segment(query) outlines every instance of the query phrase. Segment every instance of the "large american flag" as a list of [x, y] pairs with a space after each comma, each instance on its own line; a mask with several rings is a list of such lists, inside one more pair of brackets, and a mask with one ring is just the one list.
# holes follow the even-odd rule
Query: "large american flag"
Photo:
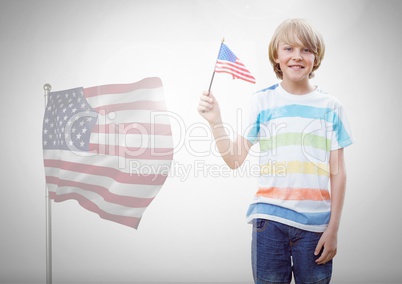
[[57, 202], [71, 199], [78, 201], [80, 205], [90, 211], [97, 213], [101, 217], [137, 229], [143, 213], [162, 187], [168, 175], [173, 157], [173, 142], [171, 128], [164, 97], [162, 81], [154, 76], [131, 84], [106, 85], [88, 88], [81, 87], [67, 90], [52, 92], [49, 95], [43, 122], [43, 147], [46, 182], [50, 198]]
[[232, 75], [234, 80], [236, 78], [244, 80], [251, 83], [255, 83], [256, 79], [252, 75], [250, 72], [241, 61], [228, 47], [228, 46], [222, 43], [220, 49], [217, 61], [215, 67], [215, 72], [222, 73], [228, 73]]

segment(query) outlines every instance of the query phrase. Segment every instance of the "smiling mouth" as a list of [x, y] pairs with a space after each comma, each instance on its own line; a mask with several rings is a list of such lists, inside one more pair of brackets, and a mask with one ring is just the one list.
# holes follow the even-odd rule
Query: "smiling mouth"
[[288, 67], [295, 70], [303, 69], [306, 67], [299, 65], [292, 65]]

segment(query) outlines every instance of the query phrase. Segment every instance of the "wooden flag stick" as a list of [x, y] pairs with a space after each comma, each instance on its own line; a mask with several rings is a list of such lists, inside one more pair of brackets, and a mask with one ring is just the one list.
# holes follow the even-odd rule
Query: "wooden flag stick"
[[210, 92], [214, 78], [215, 72], [216, 64], [218, 60], [219, 56], [222, 46], [222, 45], [224, 42], [224, 38], [223, 38], [221, 43], [217, 59], [215, 64], [214, 69], [210, 83], [208, 91], [208, 96], [210, 93]]

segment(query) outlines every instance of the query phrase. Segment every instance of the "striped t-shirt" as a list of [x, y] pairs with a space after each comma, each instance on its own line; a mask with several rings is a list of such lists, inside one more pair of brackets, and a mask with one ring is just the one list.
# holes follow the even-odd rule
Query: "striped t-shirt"
[[353, 143], [350, 126], [342, 106], [337, 99], [325, 93], [318, 88], [314, 91], [305, 95], [293, 95], [285, 91], [280, 85], [280, 83], [253, 94], [250, 113], [250, 120], [245, 129], [245, 137], [253, 144], [259, 142], [260, 152], [260, 175], [258, 181], [258, 190], [247, 212], [247, 219], [250, 223], [254, 218], [262, 218], [279, 222], [308, 231], [323, 232], [327, 227], [330, 217], [329, 161], [330, 151], [345, 147]]

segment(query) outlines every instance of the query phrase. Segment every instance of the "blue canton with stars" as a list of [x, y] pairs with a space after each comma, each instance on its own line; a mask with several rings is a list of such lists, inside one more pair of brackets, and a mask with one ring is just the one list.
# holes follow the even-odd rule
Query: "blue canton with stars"
[[76, 151], [88, 151], [91, 132], [97, 121], [98, 115], [88, 103], [84, 96], [82, 87], [68, 90], [53, 92], [49, 93], [48, 101], [45, 112], [43, 124], [43, 149], [52, 149]]
[[232, 62], [236, 62], [237, 57], [236, 56], [225, 44], [222, 44], [219, 52], [218, 59], [220, 60], [224, 60]]

